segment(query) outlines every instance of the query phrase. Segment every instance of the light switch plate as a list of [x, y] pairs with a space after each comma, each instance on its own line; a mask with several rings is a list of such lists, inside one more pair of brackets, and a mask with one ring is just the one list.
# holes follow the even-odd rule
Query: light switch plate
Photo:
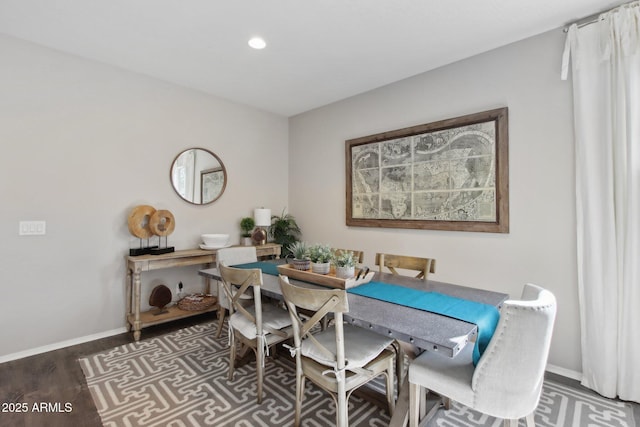
[[46, 235], [46, 221], [19, 221], [19, 235]]

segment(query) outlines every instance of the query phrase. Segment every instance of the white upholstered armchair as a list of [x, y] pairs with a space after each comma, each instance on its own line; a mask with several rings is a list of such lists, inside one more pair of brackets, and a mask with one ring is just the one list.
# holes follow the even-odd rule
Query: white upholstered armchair
[[556, 312], [556, 301], [552, 292], [528, 283], [524, 288], [521, 300], [508, 300], [503, 305], [499, 322], [490, 343], [474, 368], [471, 355], [473, 345], [468, 345], [454, 358], [448, 358], [433, 352], [425, 352], [411, 363], [409, 370], [410, 394], [410, 426], [418, 426], [422, 388], [435, 392], [485, 414], [506, 420], [505, 425], [517, 426], [518, 419], [526, 417], [528, 427], [534, 427], [533, 415], [540, 397]]

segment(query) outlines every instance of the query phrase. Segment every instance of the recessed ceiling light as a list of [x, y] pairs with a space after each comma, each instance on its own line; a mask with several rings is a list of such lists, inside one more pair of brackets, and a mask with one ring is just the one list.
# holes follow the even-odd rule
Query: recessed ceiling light
[[249, 46], [255, 49], [262, 49], [266, 47], [266, 43], [263, 38], [257, 37], [252, 37], [248, 42]]

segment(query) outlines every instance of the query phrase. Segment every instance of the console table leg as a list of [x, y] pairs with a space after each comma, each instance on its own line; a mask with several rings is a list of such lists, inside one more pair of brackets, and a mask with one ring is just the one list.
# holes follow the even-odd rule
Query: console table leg
[[132, 313], [132, 293], [133, 281], [132, 270], [129, 268], [127, 268], [126, 287], [126, 315], [125, 319], [128, 331], [132, 331], [132, 325], [129, 320]]
[[135, 341], [139, 341], [141, 334], [140, 308], [141, 292], [141, 277], [140, 270], [136, 269], [133, 275], [133, 294], [134, 302], [133, 306], [134, 314], [134, 320], [133, 324], [134, 338]]

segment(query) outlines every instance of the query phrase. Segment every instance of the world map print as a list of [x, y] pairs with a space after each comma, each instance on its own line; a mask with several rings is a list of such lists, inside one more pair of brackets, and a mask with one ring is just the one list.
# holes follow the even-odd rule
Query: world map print
[[496, 126], [494, 121], [481, 123], [360, 145], [352, 147], [352, 217], [360, 219], [383, 219], [465, 221], [496, 222]]

